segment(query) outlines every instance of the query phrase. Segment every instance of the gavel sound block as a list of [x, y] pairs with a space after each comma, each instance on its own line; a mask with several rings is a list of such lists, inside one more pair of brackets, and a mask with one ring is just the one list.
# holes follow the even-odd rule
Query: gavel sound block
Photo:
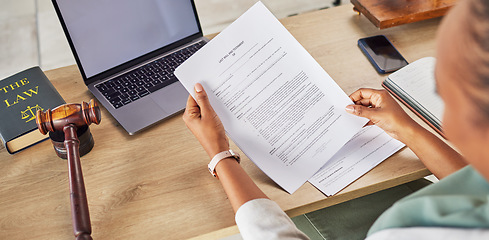
[[[82, 142], [82, 153], [85, 154], [89, 152], [93, 146], [93, 140], [88, 127], [92, 123], [99, 124], [101, 119], [100, 109], [93, 99], [88, 103], [84, 102], [81, 104], [65, 104], [51, 110], [49, 109], [44, 112], [39, 110], [36, 114], [36, 121], [39, 131], [43, 134], [50, 132], [50, 136], [53, 142], [57, 155], [61, 157], [65, 156], [68, 160], [72, 222], [75, 236], [77, 240], [91, 240], [91, 226], [88, 205], [80, 161], [80, 139]], [[63, 146], [59, 143], [64, 136]]]

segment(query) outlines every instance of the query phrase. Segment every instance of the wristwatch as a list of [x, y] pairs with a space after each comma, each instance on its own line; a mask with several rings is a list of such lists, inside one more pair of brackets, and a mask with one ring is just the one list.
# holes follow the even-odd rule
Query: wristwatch
[[239, 154], [234, 152], [230, 149], [231, 150], [224, 151], [219, 153], [214, 156], [208, 165], [208, 169], [213, 176], [216, 177], [217, 177], [215, 170], [216, 165], [222, 160], [229, 157], [233, 157], [239, 164], [240, 162], [240, 156]]

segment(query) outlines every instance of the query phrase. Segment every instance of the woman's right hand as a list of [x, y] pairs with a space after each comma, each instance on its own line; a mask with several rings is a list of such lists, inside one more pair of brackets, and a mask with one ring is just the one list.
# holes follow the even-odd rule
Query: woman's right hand
[[348, 105], [345, 109], [347, 112], [358, 116], [370, 119], [369, 124], [374, 124], [378, 126], [391, 136], [402, 142], [407, 144], [412, 137], [414, 131], [420, 130], [420, 126], [410, 117], [409, 117], [399, 105], [389, 94], [386, 90], [378, 90], [361, 88], [350, 95], [351, 100], [356, 104], [354, 105]]
[[222, 123], [212, 107], [210, 103], [207, 95], [201, 84], [197, 83], [194, 88], [195, 90], [195, 99], [191, 96], [189, 96], [184, 114], [183, 115], [183, 119], [187, 126], [195, 136], [208, 154], [210, 158], [223, 151], [229, 150], [229, 142], [225, 134], [225, 131]]

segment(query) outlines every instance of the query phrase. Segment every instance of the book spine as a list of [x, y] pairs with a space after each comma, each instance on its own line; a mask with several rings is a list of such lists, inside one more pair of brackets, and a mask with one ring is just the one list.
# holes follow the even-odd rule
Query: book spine
[[406, 106], [419, 117], [425, 122], [433, 129], [444, 138], [446, 139], [446, 137], [441, 128], [437, 127], [438, 124], [429, 120], [427, 116], [413, 106], [412, 106], [391, 88], [385, 82], [382, 82], [382, 86], [390, 93], [394, 96]]
[[[4, 149], [5, 148], [7, 151], [8, 152], [11, 154], [12, 154], [9, 150], [7, 146], [7, 142], [3, 136], [2, 135], [0, 131], [0, 139], [3, 144], [2, 143]], [[0, 152], [1, 150], [3, 148], [0, 148]]]

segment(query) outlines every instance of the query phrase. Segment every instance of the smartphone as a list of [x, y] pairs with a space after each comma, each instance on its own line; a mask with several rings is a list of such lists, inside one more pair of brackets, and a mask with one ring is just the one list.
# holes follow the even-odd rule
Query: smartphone
[[399, 69], [407, 65], [408, 63], [387, 38], [383, 34], [375, 36], [364, 38], [358, 40], [358, 46], [367, 57], [371, 63], [380, 74], [390, 73]]

